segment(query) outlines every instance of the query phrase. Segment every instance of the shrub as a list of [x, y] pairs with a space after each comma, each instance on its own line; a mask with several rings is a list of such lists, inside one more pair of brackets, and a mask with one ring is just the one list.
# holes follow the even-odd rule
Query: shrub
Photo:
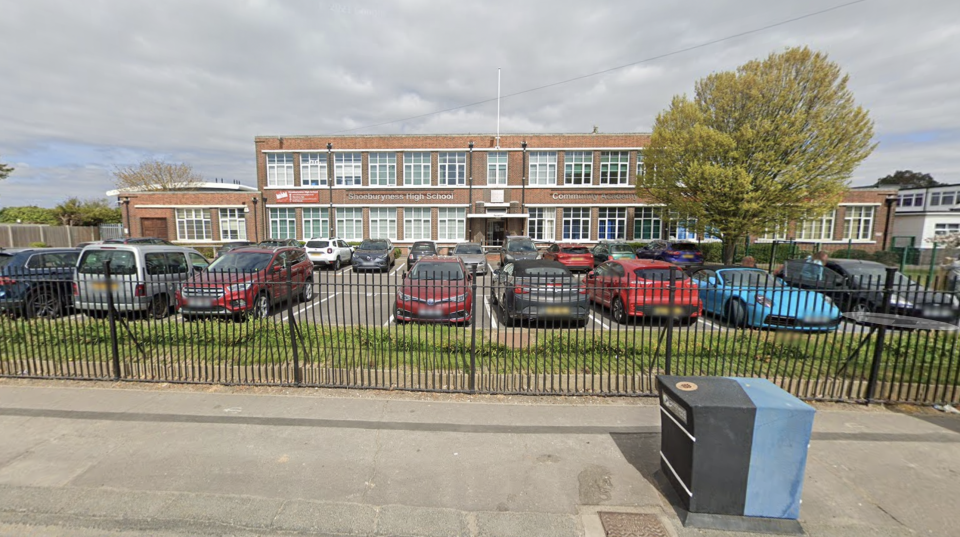
[[28, 247], [35, 248], [46, 248], [50, 246], [46, 242], [42, 242], [31, 242]]
[[898, 266], [901, 260], [901, 256], [898, 252], [890, 251], [878, 251], [873, 253], [873, 260], [877, 262], [882, 263], [889, 266]]
[[838, 259], [870, 260], [875, 258], [874, 254], [868, 251], [859, 249], [839, 249], [828, 253], [832, 257]]

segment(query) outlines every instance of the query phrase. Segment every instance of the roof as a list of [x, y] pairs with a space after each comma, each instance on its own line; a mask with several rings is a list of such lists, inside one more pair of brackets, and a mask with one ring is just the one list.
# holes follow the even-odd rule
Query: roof
[[201, 191], [205, 190], [214, 191], [259, 192], [257, 188], [235, 183], [202, 182], [184, 184], [181, 188], [164, 188], [160, 185], [148, 185], [141, 187], [127, 187], [118, 189], [110, 190], [105, 193], [108, 196], [119, 196], [124, 194], [161, 193], [192, 191]]
[[584, 244], [578, 243], [558, 243], [558, 247], [563, 248], [588, 248], [589, 246]]
[[460, 263], [460, 258], [453, 256], [444, 256], [434, 255], [432, 256], [427, 256], [419, 259], [418, 263], [427, 261], [431, 262], [456, 263]]
[[523, 269], [543, 267], [557, 267], [566, 269], [565, 265], [556, 261], [540, 259], [534, 260], [519, 260], [512, 263], [517, 269]]
[[252, 246], [248, 247], [244, 247], [233, 249], [228, 252], [229, 254], [240, 253], [265, 253], [272, 254], [278, 250], [284, 248], [288, 248], [292, 249], [294, 248], [289, 246], [271, 247], [267, 247]]
[[868, 265], [886, 267], [888, 266], [881, 263], [873, 261], [854, 259], [828, 259], [827, 263], [831, 263], [842, 266], [847, 265], [847, 266], [862, 265]]
[[[619, 260], [610, 260], [610, 262], [620, 264], [629, 269], [648, 268], [669, 268], [675, 265], [659, 260], [645, 259], [621, 259]], [[683, 271], [678, 266], [677, 271]]]

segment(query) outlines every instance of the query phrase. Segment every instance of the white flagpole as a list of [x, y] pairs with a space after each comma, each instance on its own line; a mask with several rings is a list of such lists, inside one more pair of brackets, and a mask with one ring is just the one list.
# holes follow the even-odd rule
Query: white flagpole
[[497, 109], [497, 127], [496, 148], [499, 149], [500, 147], [500, 104], [501, 82], [501, 70], [502, 69], [498, 68], [498, 86]]

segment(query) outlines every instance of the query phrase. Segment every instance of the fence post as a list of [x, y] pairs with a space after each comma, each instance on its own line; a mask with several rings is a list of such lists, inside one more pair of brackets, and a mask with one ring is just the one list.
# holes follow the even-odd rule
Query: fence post
[[910, 247], [908, 246], [909, 247], [904, 247], [902, 251], [900, 263], [899, 268], [900, 271], [903, 272], [905, 268], [906, 262]]
[[669, 275], [669, 302], [667, 324], [665, 363], [665, 375], [671, 375], [672, 367], [672, 349], [674, 322], [674, 318], [673, 314], [675, 305], [675, 295], [676, 287], [675, 283], [677, 274], [676, 273], [677, 268], [671, 265]]
[[[876, 338], [870, 375], [868, 381], [866, 397], [867, 404], [870, 404], [875, 398], [876, 385], [878, 381], [886, 330], [885, 324], [878, 322], [877, 334]], [[886, 276], [883, 289], [882, 298], [883, 301], [882, 310], [883, 315], [889, 313], [891, 299], [893, 294], [893, 284], [897, 269], [889, 266], [886, 270]]]
[[292, 347], [294, 375], [294, 383], [299, 386], [301, 383], [301, 375], [299, 366], [298, 351], [296, 336], [296, 324], [293, 307], [294, 297], [292, 275], [292, 265], [288, 265], [286, 272], [286, 282], [288, 294], [287, 299], [287, 310], [290, 339]]
[[850, 238], [849, 240], [848, 238], [847, 253], [846, 257], [849, 259], [852, 251], [852, 238]]
[[778, 240], [773, 240], [771, 244], [770, 259], [768, 268], [768, 272], [773, 272], [773, 267], [776, 261], [776, 253]]
[[118, 344], [116, 324], [116, 314], [113, 297], [111, 265], [111, 261], [107, 260], [104, 264], [104, 273], [107, 296], [108, 320], [111, 345], [111, 355], [114, 373], [114, 379], [119, 380], [121, 375]]
[[470, 366], [469, 389], [472, 393], [476, 391], [476, 328], [477, 323], [476, 310], [476, 305], [478, 298], [476, 293], [477, 287], [476, 279], [477, 277], [477, 268], [475, 265], [472, 270], [471, 287], [471, 295], [472, 299], [471, 306], [471, 349]]

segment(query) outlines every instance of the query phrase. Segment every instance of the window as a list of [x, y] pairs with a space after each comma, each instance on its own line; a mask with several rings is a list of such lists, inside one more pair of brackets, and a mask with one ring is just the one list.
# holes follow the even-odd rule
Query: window
[[557, 165], [557, 152], [531, 152], [529, 156], [529, 172], [528, 185], [556, 185]]
[[267, 186], [294, 186], [293, 161], [293, 155], [290, 153], [266, 153], [267, 171]]
[[694, 218], [681, 218], [677, 212], [671, 212], [671, 220], [668, 234], [670, 239], [677, 240], [697, 240], [697, 220]]
[[935, 236], [943, 235], [958, 232], [960, 232], [960, 223], [937, 223], [934, 230]]
[[229, 240], [245, 240], [247, 239], [244, 209], [219, 209], [220, 240], [226, 241]]
[[328, 172], [327, 171], [327, 155], [322, 153], [301, 153], [300, 164], [301, 186], [316, 186], [327, 185]]
[[362, 157], [361, 153], [338, 153], [334, 155], [335, 171], [335, 184], [339, 186], [342, 185], [362, 185]]
[[590, 208], [563, 208], [562, 237], [565, 240], [589, 240], [590, 234]]
[[440, 153], [438, 157], [438, 183], [441, 185], [447, 185], [451, 186], [458, 185], [465, 185], [466, 152], [451, 152], [449, 153]]
[[431, 185], [430, 170], [430, 153], [404, 153], [404, 185]]
[[405, 238], [408, 240], [429, 240], [431, 237], [431, 208], [407, 208], [404, 210], [405, 216], [404, 220]]
[[466, 235], [465, 231], [466, 227], [466, 209], [462, 208], [438, 208], [438, 240], [464, 240]]
[[835, 210], [817, 219], [803, 221], [798, 225], [797, 234], [798, 240], [812, 240], [816, 241], [833, 240], [835, 216]]
[[529, 208], [528, 232], [531, 238], [538, 240], [555, 240], [556, 236], [555, 231], [556, 208]]
[[564, 184], [571, 185], [588, 185], [592, 183], [592, 174], [593, 152], [571, 151], [565, 152]]
[[600, 169], [600, 184], [609, 185], [625, 185], [629, 183], [628, 173], [629, 161], [629, 152], [601, 152]]
[[177, 225], [178, 240], [212, 240], [212, 226], [209, 211], [205, 209], [176, 209], [175, 213], [176, 217]]
[[873, 226], [875, 207], [869, 206], [847, 206], [845, 212], [843, 240], [872, 240], [873, 236]]
[[396, 183], [396, 157], [395, 153], [370, 153], [368, 157], [369, 161], [369, 186], [394, 186]]
[[148, 275], [156, 276], [160, 275], [179, 274], [184, 274], [188, 272], [187, 259], [183, 253], [146, 253], [144, 259]]
[[305, 239], [317, 237], [325, 237], [329, 236], [329, 210], [325, 208], [302, 208], [302, 215], [303, 235]]
[[769, 228], [757, 239], [762, 240], [785, 240], [787, 235], [787, 226], [786, 222], [781, 224], [776, 224], [771, 228]]
[[626, 208], [600, 208], [598, 222], [598, 239], [602, 240], [604, 239], [613, 240], [617, 239], [622, 240], [626, 239]]
[[637, 154], [637, 166], [636, 173], [638, 177], [643, 177], [645, 172], [643, 151], [638, 149]]
[[[951, 206], [956, 202], [957, 195], [957, 191], [947, 191], [943, 192], [934, 192], [930, 194], [930, 206], [940, 206], [944, 205]], [[908, 206], [903, 203], [906, 200], [901, 199], [901, 206]], [[922, 203], [919, 204], [915, 203], [915, 205], [922, 205]], [[905, 199], [905, 195], [900, 197]], [[922, 194], [919, 194], [922, 198]]]
[[339, 208], [335, 210], [336, 222], [336, 231], [338, 236], [348, 241], [354, 241], [363, 240], [363, 217], [361, 208]]
[[487, 160], [487, 185], [508, 185], [508, 180], [507, 172], [508, 168], [508, 157], [507, 153], [488, 153]]
[[662, 230], [661, 209], [656, 207], [642, 207], [635, 210], [634, 229], [634, 239], [640, 241], [662, 239]]
[[370, 219], [369, 238], [374, 239], [395, 239], [397, 235], [397, 208], [371, 208], [369, 211]]
[[270, 238], [275, 239], [281, 239], [296, 238], [296, 224], [295, 209], [291, 208], [269, 208], [270, 230]]

